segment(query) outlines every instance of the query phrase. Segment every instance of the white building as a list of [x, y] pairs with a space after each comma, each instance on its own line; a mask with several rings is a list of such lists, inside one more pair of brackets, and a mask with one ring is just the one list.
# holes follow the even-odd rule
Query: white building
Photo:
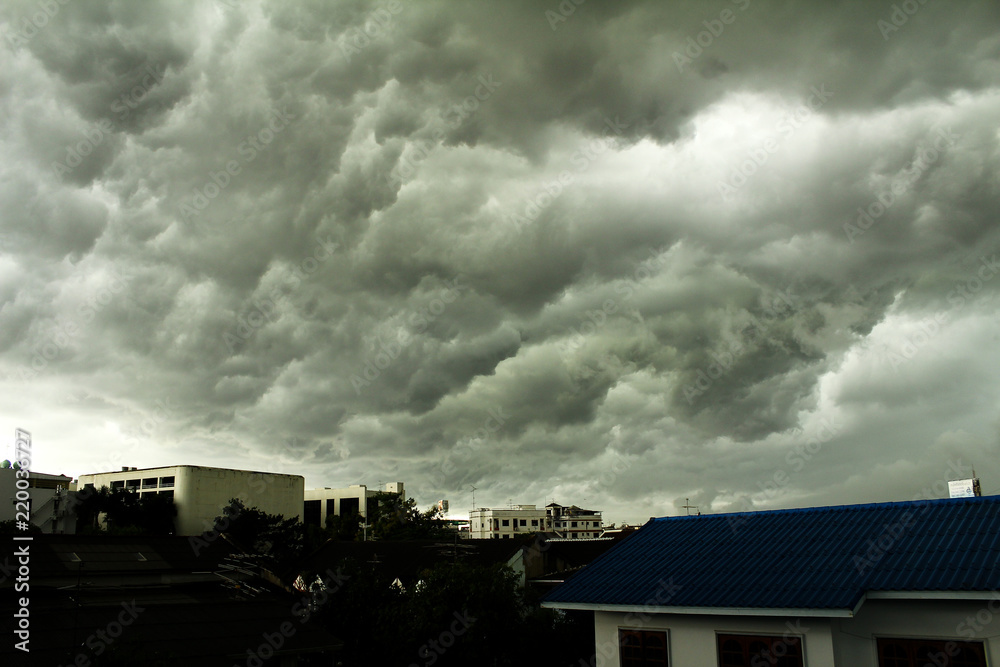
[[542, 607], [594, 611], [596, 666], [699, 667], [775, 665], [791, 667], [910, 667], [939, 666], [986, 667], [1000, 664], [1000, 640], [994, 620], [1000, 616], [1000, 540], [1000, 496], [996, 496], [654, 519], [547, 595]]
[[576, 506], [563, 506], [553, 503], [540, 510], [534, 505], [515, 505], [506, 509], [478, 508], [470, 512], [470, 530], [469, 537], [476, 539], [509, 539], [517, 535], [542, 532], [554, 533], [559, 537], [571, 539], [584, 539], [600, 537], [602, 530], [602, 514], [598, 511], [582, 509]]
[[269, 514], [280, 514], [286, 518], [301, 517], [303, 509], [304, 477], [296, 475], [185, 465], [144, 469], [124, 468], [120, 471], [80, 475], [77, 488], [82, 491], [88, 486], [131, 489], [142, 495], [151, 493], [169, 496], [173, 499], [178, 512], [175, 524], [178, 535], [197, 535], [212, 529], [213, 521], [232, 498], [240, 498], [247, 507], [255, 507]]
[[383, 490], [370, 489], [365, 485], [352, 485], [346, 488], [321, 488], [305, 490], [303, 508], [303, 523], [322, 526], [326, 526], [327, 518], [331, 516], [350, 517], [360, 515], [366, 522], [372, 511], [376, 496], [380, 493], [393, 493], [405, 499], [405, 488], [403, 482], [390, 482], [385, 485]]
[[551, 503], [545, 507], [546, 517], [546, 531], [555, 533], [560, 537], [571, 539], [586, 539], [600, 537], [603, 531], [603, 520], [601, 511], [583, 509], [576, 506], [562, 506], [555, 503]]
[[498, 509], [478, 508], [470, 512], [470, 530], [469, 537], [473, 539], [509, 539], [515, 536], [545, 531], [546, 510], [542, 509], [536, 509], [536, 505], [516, 505], [506, 509]]
[[[27, 488], [23, 489], [28, 495], [27, 505], [30, 522], [46, 533], [75, 533], [75, 515], [67, 509], [74, 491], [70, 491], [73, 478], [63, 475], [56, 475], [29, 471], [26, 478]], [[4, 461], [4, 466], [0, 467], [0, 521], [14, 520], [24, 514], [24, 505], [17, 506], [17, 469], [10, 467], [10, 462]]]

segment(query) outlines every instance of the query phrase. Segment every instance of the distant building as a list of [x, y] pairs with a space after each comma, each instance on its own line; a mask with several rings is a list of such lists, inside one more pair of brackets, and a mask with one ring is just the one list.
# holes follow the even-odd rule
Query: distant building
[[405, 499], [405, 488], [403, 482], [390, 482], [385, 485], [382, 491], [370, 489], [365, 485], [352, 485], [346, 488], [325, 488], [309, 489], [304, 491], [304, 501], [302, 509], [303, 523], [321, 526], [326, 526], [328, 517], [334, 516], [343, 517], [351, 517], [359, 515], [365, 520], [371, 516], [378, 493], [393, 493]]
[[572, 539], [585, 539], [601, 537], [602, 529], [602, 515], [600, 511], [582, 509], [576, 506], [563, 506], [553, 503], [540, 510], [534, 505], [517, 505], [504, 509], [477, 508], [470, 512], [470, 537], [474, 539], [510, 539], [516, 536], [531, 533], [553, 533], [560, 537]]
[[[46, 533], [75, 533], [75, 515], [67, 510], [74, 492], [70, 491], [73, 479], [64, 475], [58, 475], [29, 471], [26, 478], [27, 488], [23, 489], [28, 495], [27, 505], [30, 522]], [[17, 469], [10, 466], [9, 462], [5, 461], [6, 466], [0, 466], [0, 521], [8, 521], [17, 519], [19, 511], [23, 517], [23, 505], [18, 507], [17, 490]]]
[[442, 519], [443, 527], [457, 532], [460, 537], [467, 538], [470, 533], [470, 521], [462, 519]]
[[147, 494], [165, 495], [173, 499], [178, 512], [175, 523], [178, 535], [196, 535], [212, 529], [213, 521], [232, 498], [240, 498], [247, 507], [255, 507], [268, 514], [280, 514], [287, 518], [300, 517], [303, 509], [304, 477], [296, 475], [185, 465], [144, 469], [124, 468], [120, 471], [80, 475], [77, 488], [82, 492], [89, 486], [97, 489], [106, 486], [112, 489], [121, 488], [136, 491], [141, 496]]
[[600, 537], [603, 530], [603, 520], [601, 511], [583, 509], [577, 506], [562, 506], [555, 503], [551, 503], [545, 507], [547, 531], [556, 533], [560, 537], [575, 539], [583, 539]]
[[470, 530], [469, 537], [473, 539], [511, 539], [517, 536], [545, 531], [545, 523], [546, 513], [544, 509], [537, 509], [535, 505], [516, 505], [506, 509], [498, 509], [480, 508], [470, 511]]

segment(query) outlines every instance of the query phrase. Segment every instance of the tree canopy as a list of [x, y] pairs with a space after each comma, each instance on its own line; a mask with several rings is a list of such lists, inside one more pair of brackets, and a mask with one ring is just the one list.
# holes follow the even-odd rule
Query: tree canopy
[[375, 539], [394, 540], [438, 539], [448, 538], [452, 533], [446, 528], [440, 512], [435, 507], [421, 512], [417, 507], [416, 501], [412, 498], [404, 498], [400, 495], [387, 492], [379, 492], [370, 506], [368, 521], [371, 528], [371, 534]]
[[[177, 510], [172, 498], [164, 494], [152, 493], [140, 494], [134, 491], [120, 488], [111, 490], [106, 486], [98, 490], [86, 489], [78, 493], [73, 503], [77, 517], [77, 532], [81, 533], [103, 531], [113, 534], [131, 534], [166, 535], [173, 534], [175, 530], [174, 520], [177, 515]], [[101, 518], [104, 514], [102, 527]]]
[[267, 565], [278, 571], [291, 565], [302, 552], [305, 539], [304, 527], [297, 517], [286, 518], [282, 515], [269, 514], [255, 507], [248, 507], [238, 498], [232, 498], [219, 516], [215, 517], [214, 524], [216, 530], [227, 535], [234, 541], [249, 552], [263, 557]]

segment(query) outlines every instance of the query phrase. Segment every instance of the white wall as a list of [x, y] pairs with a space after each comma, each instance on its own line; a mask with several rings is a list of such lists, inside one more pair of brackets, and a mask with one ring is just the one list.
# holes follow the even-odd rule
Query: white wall
[[[26, 489], [30, 499], [31, 516], [29, 520], [44, 532], [52, 532], [53, 514], [54, 506], [52, 501], [56, 493], [56, 489], [42, 488], [34, 488], [36, 481], [33, 477], [29, 482], [32, 486]], [[17, 482], [16, 471], [12, 468], [0, 469], [0, 521], [15, 520], [17, 511], [16, 504]], [[57, 533], [71, 533], [75, 531], [75, 516], [68, 516], [64, 515], [58, 519]], [[61, 512], [65, 510], [69, 504], [69, 494], [65, 489], [71, 483], [67, 478], [60, 503]], [[56, 476], [45, 476], [47, 481], [53, 480]]]
[[1000, 665], [1000, 592], [994, 592], [990, 600], [866, 600], [855, 618], [839, 620], [834, 623], [834, 634], [839, 665], [877, 666], [877, 659], [875, 645], [875, 637], [890, 637], [928, 639], [981, 640], [993, 637], [985, 644], [990, 665]]
[[718, 667], [716, 633], [779, 635], [787, 633], [803, 636], [803, 650], [808, 667], [834, 667], [830, 620], [814, 618], [692, 615], [668, 615], [639, 613], [595, 612], [595, 635], [598, 659], [596, 667], [619, 667], [618, 642], [618, 628], [655, 630], [664, 629], [669, 631], [670, 664], [676, 667]]
[[327, 500], [334, 500], [333, 516], [342, 516], [342, 500], [347, 499], [357, 499], [359, 512], [367, 521], [367, 499], [369, 492], [366, 486], [360, 485], [345, 488], [325, 488], [304, 490], [304, 500], [319, 500], [321, 513], [320, 518], [320, 526], [325, 526], [329, 514], [327, 510]]
[[[470, 537], [477, 539], [503, 539], [505, 535], [510, 538], [527, 534], [545, 531], [545, 511], [541, 509], [514, 509], [496, 509], [474, 510], [470, 512]], [[491, 530], [494, 520], [498, 520], [497, 530]], [[509, 522], [507, 526], [501, 525], [505, 519]], [[525, 520], [525, 526], [520, 526], [520, 520]], [[537, 521], [537, 525], [531, 526], [532, 520]], [[517, 525], [513, 525], [516, 520]]]
[[990, 600], [943, 601], [939, 600], [867, 600], [855, 618], [723, 616], [679, 614], [675, 615], [608, 612], [595, 612], [595, 635], [597, 650], [597, 667], [619, 667], [618, 628], [669, 630], [670, 662], [673, 667], [718, 667], [716, 634], [720, 633], [780, 635], [793, 631], [803, 637], [804, 664], [808, 667], [878, 667], [875, 637], [921, 638], [926, 639], [985, 640], [989, 664], [1000, 665], [1000, 591]]
[[174, 476], [174, 502], [177, 508], [176, 528], [178, 535], [197, 535], [211, 529], [213, 520], [233, 497], [240, 498], [247, 507], [255, 507], [269, 514], [281, 514], [286, 518], [301, 517], [303, 508], [304, 480], [303, 476], [196, 466], [173, 466], [167, 467], [81, 475], [79, 479], [79, 489], [90, 483], [97, 488], [110, 485], [111, 481]]
[[282, 514], [285, 519], [301, 517], [303, 508], [304, 478], [300, 476], [180, 465], [177, 469], [175, 492], [175, 503], [178, 508], [177, 529], [178, 535], [195, 535], [206, 531], [206, 521], [210, 527], [212, 519], [221, 514], [221, 509], [234, 497], [240, 498], [247, 507], [256, 507], [268, 514]]

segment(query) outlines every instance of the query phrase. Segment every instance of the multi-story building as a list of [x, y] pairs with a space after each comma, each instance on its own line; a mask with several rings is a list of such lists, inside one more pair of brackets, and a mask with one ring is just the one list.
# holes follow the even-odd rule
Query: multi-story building
[[545, 531], [545, 519], [546, 513], [544, 509], [536, 509], [536, 505], [515, 505], [507, 509], [498, 509], [480, 508], [470, 511], [470, 521], [471, 525], [469, 537], [473, 539], [509, 539], [515, 536]]
[[220, 515], [232, 498], [240, 498], [247, 507], [254, 507], [269, 514], [280, 514], [287, 518], [300, 517], [303, 511], [304, 477], [297, 475], [186, 465], [142, 469], [125, 467], [120, 471], [80, 475], [77, 489], [82, 492], [88, 487], [99, 488], [106, 486], [112, 489], [121, 488], [135, 491], [141, 495], [153, 493], [171, 497], [177, 509], [176, 530], [178, 535], [196, 535], [212, 529], [214, 518]]
[[346, 488], [321, 488], [305, 490], [302, 512], [303, 523], [322, 526], [326, 526], [327, 520], [330, 516], [351, 517], [359, 515], [366, 521], [373, 511], [373, 506], [379, 493], [392, 493], [405, 498], [404, 482], [390, 482], [385, 485], [383, 490], [370, 489], [365, 485], [352, 485]]
[[[18, 490], [17, 481], [18, 468], [12, 467], [9, 461], [3, 461], [0, 465], [0, 521], [8, 521], [24, 515], [23, 509], [25, 505], [18, 506], [18, 502], [27, 504], [29, 521], [46, 533], [75, 533], [75, 515], [68, 510], [73, 492], [71, 491], [72, 477], [28, 471], [24, 488]], [[18, 501], [17, 490], [25, 491], [28, 500]]]
[[547, 531], [556, 533], [560, 537], [575, 539], [599, 538], [603, 530], [602, 512], [598, 511], [583, 509], [577, 506], [562, 506], [555, 503], [551, 503], [545, 507]]
[[553, 503], [540, 510], [534, 505], [515, 505], [506, 509], [477, 508], [469, 513], [471, 526], [469, 536], [474, 539], [508, 539], [518, 535], [541, 532], [553, 533], [559, 537], [571, 539], [584, 539], [601, 537], [602, 529], [602, 515], [600, 511], [582, 509], [576, 506], [563, 506]]

